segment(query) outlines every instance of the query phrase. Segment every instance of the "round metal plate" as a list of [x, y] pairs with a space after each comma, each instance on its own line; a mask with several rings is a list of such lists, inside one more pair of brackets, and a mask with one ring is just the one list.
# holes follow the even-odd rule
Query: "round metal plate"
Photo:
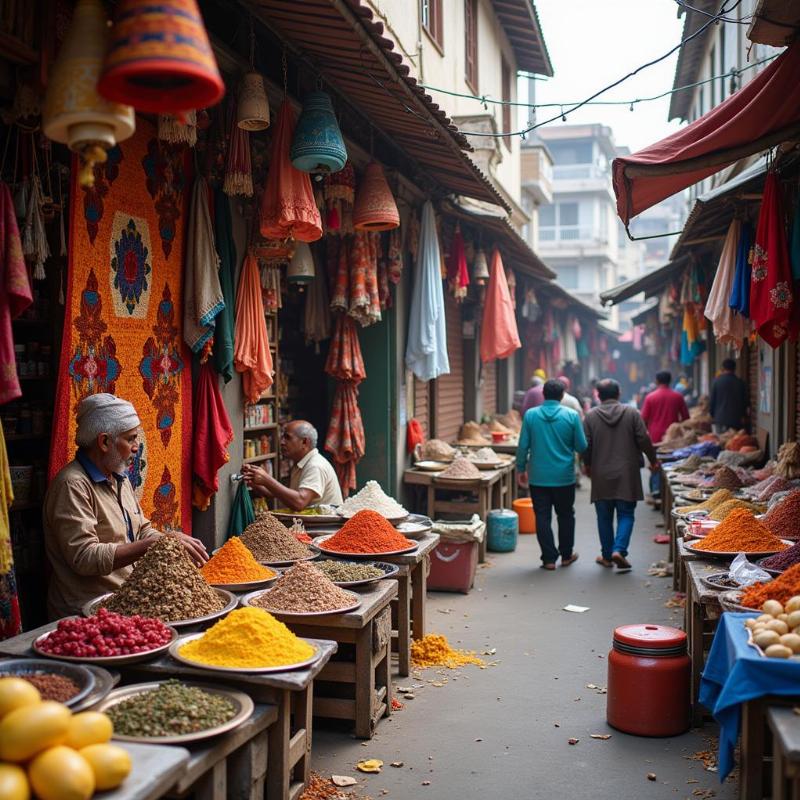
[[[187, 619], [172, 621], [165, 623], [174, 628], [188, 627], [215, 620], [225, 615], [236, 608], [238, 604], [238, 598], [229, 590], [217, 587], [212, 587], [215, 592], [219, 595], [225, 604], [223, 608], [204, 616], [192, 619]], [[84, 616], [91, 616], [96, 613], [97, 609], [101, 603], [111, 597], [113, 593], [108, 593], [92, 600], [85, 604], [81, 610]]]
[[[169, 744], [176, 745], [204, 740], [234, 729], [246, 721], [253, 713], [254, 703], [248, 695], [238, 691], [200, 683], [181, 681], [184, 685], [198, 688], [210, 694], [221, 696], [230, 701], [236, 711], [233, 717], [220, 725], [204, 730], [186, 734], [177, 734], [170, 736], [158, 736], [150, 737], [125, 735], [114, 733], [113, 740], [149, 744]], [[143, 693], [155, 690], [167, 681], [159, 681], [132, 685], [113, 690], [95, 710], [105, 712], [122, 701]]]
[[0, 677], [23, 677], [40, 674], [55, 674], [71, 680], [79, 689], [78, 693], [63, 703], [70, 708], [77, 706], [95, 690], [96, 682], [95, 674], [87, 667], [79, 664], [59, 661], [49, 658], [47, 659], [13, 659], [5, 661], [0, 661]]
[[41, 635], [32, 643], [32, 649], [38, 654], [46, 658], [74, 663], [92, 664], [105, 667], [132, 664], [150, 659], [167, 651], [177, 639], [178, 633], [173, 627], [167, 626], [171, 633], [171, 640], [165, 644], [151, 650], [127, 655], [107, 657], [97, 657], [85, 656], [77, 657], [53, 654], [49, 654], [41, 649], [41, 644], [51, 635], [52, 631]]
[[302, 612], [294, 612], [274, 609], [266, 605], [256, 604], [254, 601], [261, 597], [268, 596], [270, 590], [263, 590], [250, 593], [242, 597], [240, 601], [241, 605], [251, 607], [260, 608], [267, 611], [274, 616], [282, 618], [299, 618], [304, 619], [308, 618], [325, 617], [349, 612], [358, 608], [361, 604], [362, 600], [361, 596], [353, 592], [348, 592], [353, 601], [348, 605], [340, 608], [322, 611]]
[[436, 472], [441, 471], [447, 468], [448, 462], [428, 460], [423, 461], [419, 461], [414, 464], [414, 468], [423, 471]]
[[[394, 524], [407, 520], [409, 513], [407, 512], [402, 515], [397, 516], [393, 517], [385, 517], [386, 520], [391, 523]], [[351, 518], [355, 515], [353, 514], [347, 516], [344, 514], [340, 514], [340, 518], [346, 520]]]
[[[694, 545], [684, 542], [684, 547], [688, 550], [698, 555], [704, 556], [708, 558], [734, 558], [740, 551], [727, 551], [723, 552], [711, 551], [700, 549]], [[744, 553], [749, 559], [769, 556], [782, 551], [776, 550], [766, 550], [768, 551], [750, 552]], [[781, 539], [781, 541], [790, 546], [795, 543]]]
[[489, 462], [487, 461], [480, 461], [470, 460], [479, 470], [493, 470], [498, 469], [504, 466], [504, 462], [500, 461]]
[[275, 582], [279, 576], [276, 573], [273, 577], [260, 580], [240, 583], [228, 584], [209, 584], [214, 588], [218, 588], [237, 593], [249, 592], [261, 588], [266, 588]]
[[308, 514], [281, 512], [271, 512], [274, 517], [289, 527], [293, 524], [294, 519], [300, 519], [306, 527], [333, 523], [340, 520], [339, 514]]
[[334, 534], [323, 536], [317, 538], [312, 545], [323, 553], [342, 558], [351, 558], [355, 559], [372, 558], [404, 554], [414, 551], [419, 545], [415, 542], [408, 547], [392, 551], [387, 551], [375, 553], [348, 553], [327, 549], [324, 544]]
[[309, 551], [309, 555], [299, 559], [283, 561], [266, 562], [266, 561], [258, 562], [265, 566], [276, 568], [286, 568], [292, 566], [300, 561], [306, 561], [313, 560], [319, 557], [319, 553]]
[[[358, 562], [362, 565], [372, 566], [384, 571], [384, 575], [353, 581], [331, 581], [336, 585], [342, 588], [349, 588], [359, 586], [365, 586], [396, 575], [399, 571], [399, 566], [383, 562]], [[325, 559], [328, 561], [342, 561], [342, 559]]]
[[701, 582], [709, 588], [723, 591], [736, 590], [738, 585], [732, 585], [729, 583], [730, 579], [727, 571], [710, 574], [706, 576], [701, 576]]
[[422, 523], [408, 520], [397, 524], [395, 526], [399, 533], [410, 539], [421, 539], [426, 533], [430, 531], [432, 527], [432, 523]]
[[169, 653], [172, 658], [179, 662], [195, 668], [218, 672], [242, 674], [261, 674], [291, 671], [309, 666], [316, 662], [320, 655], [320, 648], [312, 642], [304, 639], [314, 650], [313, 656], [303, 661], [291, 664], [266, 667], [240, 668], [217, 666], [191, 660], [180, 655], [179, 651], [182, 646], [204, 635], [202, 632], [193, 634], [185, 634], [172, 643], [169, 648]]

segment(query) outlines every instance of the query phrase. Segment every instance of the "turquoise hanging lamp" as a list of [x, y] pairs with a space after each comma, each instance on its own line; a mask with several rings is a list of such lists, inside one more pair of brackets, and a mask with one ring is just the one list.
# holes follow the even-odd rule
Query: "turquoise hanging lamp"
[[296, 127], [290, 154], [290, 158], [294, 167], [302, 172], [326, 174], [341, 171], [347, 160], [347, 152], [329, 95], [322, 91], [315, 91], [306, 96], [301, 114]]

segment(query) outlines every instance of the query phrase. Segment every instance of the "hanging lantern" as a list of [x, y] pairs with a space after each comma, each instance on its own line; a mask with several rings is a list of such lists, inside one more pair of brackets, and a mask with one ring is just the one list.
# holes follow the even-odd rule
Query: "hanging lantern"
[[296, 127], [290, 155], [293, 166], [300, 171], [311, 173], [323, 173], [338, 172], [344, 167], [347, 160], [347, 152], [329, 95], [321, 91], [315, 91], [306, 96], [301, 114]]
[[262, 75], [252, 70], [244, 75], [239, 91], [237, 114], [237, 124], [239, 128], [248, 131], [260, 131], [269, 127], [270, 121], [269, 101], [267, 96]]
[[297, 241], [295, 251], [290, 261], [287, 272], [287, 279], [289, 283], [298, 284], [301, 291], [303, 290], [304, 286], [312, 281], [315, 276], [315, 268], [312, 254], [309, 246], [306, 242]]
[[489, 278], [489, 273], [488, 264], [485, 252], [483, 249], [478, 249], [473, 266], [473, 276], [477, 284], [485, 284]]
[[353, 212], [353, 223], [355, 230], [374, 231], [382, 231], [389, 230], [399, 227], [400, 223], [399, 213], [392, 193], [380, 164], [373, 161], [367, 166], [364, 176], [356, 194]]
[[178, 113], [215, 105], [222, 99], [225, 89], [196, 0], [171, 0], [167, 5], [160, 0], [121, 0], [118, 5], [102, 73], [98, 85], [100, 94], [110, 100], [129, 103], [141, 112]]
[[43, 132], [51, 140], [65, 144], [80, 156], [83, 164], [79, 178], [81, 186], [92, 186], [94, 181], [93, 168], [95, 163], [105, 161], [107, 150], [131, 136], [135, 130], [135, 115], [132, 107], [109, 102], [97, 94], [96, 83], [101, 71], [107, 43], [107, 18], [100, 0], [79, 0], [70, 26], [51, 73], [43, 110]]

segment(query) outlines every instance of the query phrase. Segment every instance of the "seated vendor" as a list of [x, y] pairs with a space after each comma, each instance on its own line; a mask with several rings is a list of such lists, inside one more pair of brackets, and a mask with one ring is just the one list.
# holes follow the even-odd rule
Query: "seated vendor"
[[[143, 514], [126, 471], [129, 461], [138, 451], [138, 431], [140, 420], [132, 404], [111, 394], [99, 393], [86, 398], [78, 405], [76, 439], [78, 450], [75, 457], [56, 475], [46, 493], [43, 510], [46, 552], [52, 568], [48, 594], [48, 612], [51, 619], [78, 614], [85, 603], [102, 594], [115, 591], [131, 573], [133, 564], [143, 555], [160, 534]], [[195, 563], [201, 566], [208, 558], [204, 545], [198, 540], [178, 532], [178, 537]]]
[[246, 484], [257, 497], [275, 497], [280, 504], [298, 513], [311, 505], [325, 504], [330, 505], [341, 505], [343, 500], [337, 476], [331, 464], [317, 449], [318, 431], [306, 420], [294, 420], [283, 427], [280, 444], [282, 455], [293, 463], [288, 488], [261, 468], [253, 465], [244, 465], [242, 472]]

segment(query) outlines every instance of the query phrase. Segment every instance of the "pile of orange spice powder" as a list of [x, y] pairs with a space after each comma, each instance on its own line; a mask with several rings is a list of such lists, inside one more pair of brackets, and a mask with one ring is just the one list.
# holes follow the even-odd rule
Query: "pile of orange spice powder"
[[800, 594], [800, 564], [796, 564], [768, 583], [755, 583], [744, 590], [740, 604], [749, 608], [760, 609], [766, 600], [774, 599], [785, 605], [789, 599]]
[[324, 549], [338, 552], [356, 554], [383, 553], [402, 550], [415, 546], [414, 542], [403, 536], [379, 513], [366, 509], [358, 512], [344, 524], [338, 532], [325, 542]]
[[202, 575], [209, 584], [231, 584], [252, 582], [275, 577], [276, 573], [272, 570], [256, 561], [249, 549], [244, 545], [238, 537], [233, 537], [227, 541], [223, 547], [207, 561], [200, 570]]
[[777, 552], [785, 549], [789, 546], [783, 542], [766, 528], [749, 510], [740, 508], [733, 511], [716, 527], [711, 530], [704, 538], [692, 542], [693, 549], [714, 552], [739, 552], [752, 553]]

